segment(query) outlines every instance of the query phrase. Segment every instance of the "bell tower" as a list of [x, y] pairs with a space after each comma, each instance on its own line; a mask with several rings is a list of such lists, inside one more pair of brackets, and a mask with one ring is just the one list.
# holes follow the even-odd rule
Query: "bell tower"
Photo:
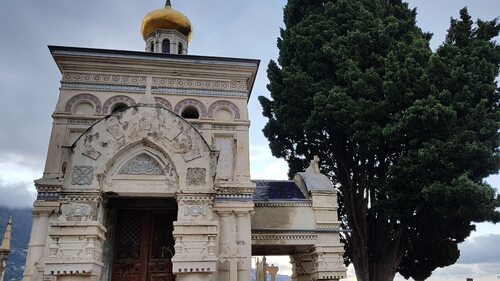
[[183, 14], [172, 8], [170, 0], [167, 0], [165, 4], [164, 8], [155, 10], [147, 14], [144, 18], [141, 27], [141, 32], [146, 44], [145, 51], [148, 52], [170, 54], [175, 54], [186, 55], [188, 52], [188, 45], [192, 35], [192, 27], [188, 18]]

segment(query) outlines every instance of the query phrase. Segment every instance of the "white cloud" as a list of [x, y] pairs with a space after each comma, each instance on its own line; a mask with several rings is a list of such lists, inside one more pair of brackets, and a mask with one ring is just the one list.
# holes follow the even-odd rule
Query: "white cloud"
[[284, 160], [273, 157], [269, 148], [267, 145], [250, 145], [250, 152], [251, 174], [251, 179], [258, 179], [281, 180], [287, 180], [288, 165]]
[[6, 184], [0, 180], [0, 194], [1, 192], [0, 201], [0, 206], [10, 208], [27, 208], [31, 207], [36, 195], [36, 193], [29, 182], [23, 182], [12, 184]]
[[0, 206], [11, 208], [24, 208], [31, 207], [36, 195], [36, 192], [32, 181], [42, 176], [42, 166], [40, 162], [35, 159], [16, 154], [0, 154]]

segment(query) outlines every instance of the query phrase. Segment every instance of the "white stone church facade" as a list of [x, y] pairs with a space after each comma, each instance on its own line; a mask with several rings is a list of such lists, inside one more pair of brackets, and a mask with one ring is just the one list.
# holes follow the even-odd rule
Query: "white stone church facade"
[[337, 280], [346, 276], [342, 257], [343, 247], [339, 240], [340, 224], [338, 220], [336, 191], [327, 177], [319, 173], [318, 161], [314, 160], [305, 172], [297, 174], [293, 181], [251, 181], [250, 176], [249, 153], [249, 119], [247, 105], [259, 64], [258, 60], [187, 55], [191, 29], [189, 19], [171, 8], [168, 0], [165, 8], [154, 11], [145, 17], [142, 28], [147, 51], [141, 52], [50, 46], [50, 51], [62, 75], [59, 98], [53, 113], [53, 125], [43, 177], [35, 182], [38, 193], [33, 210], [33, 225], [23, 281], [120, 281], [172, 281], [218, 280], [223, 281], [252, 281], [251, 255], [290, 255], [293, 267], [292, 280]]

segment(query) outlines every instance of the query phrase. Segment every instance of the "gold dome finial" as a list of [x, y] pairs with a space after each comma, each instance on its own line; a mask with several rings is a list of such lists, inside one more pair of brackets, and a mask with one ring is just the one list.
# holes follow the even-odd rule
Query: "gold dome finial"
[[176, 30], [187, 37], [190, 42], [192, 34], [192, 29], [191, 24], [188, 18], [184, 15], [171, 7], [170, 0], [166, 0], [165, 6], [164, 8], [155, 10], [147, 14], [144, 18], [141, 27], [141, 32], [144, 39], [148, 37], [150, 34], [159, 29], [171, 29]]

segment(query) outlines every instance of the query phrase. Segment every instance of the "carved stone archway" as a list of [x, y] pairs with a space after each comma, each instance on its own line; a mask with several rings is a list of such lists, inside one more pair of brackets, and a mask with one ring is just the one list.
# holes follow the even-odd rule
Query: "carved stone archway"
[[[175, 241], [175, 254], [171, 260], [174, 273], [186, 276], [194, 272], [208, 274], [217, 271], [217, 251], [215, 243], [218, 235], [218, 223], [213, 214], [214, 178], [218, 153], [212, 150], [200, 133], [185, 119], [165, 108], [155, 106], [137, 105], [109, 115], [92, 126], [73, 144], [66, 170], [61, 194], [78, 194], [78, 202], [67, 202], [64, 206], [68, 211], [61, 213], [49, 236], [54, 240], [50, 260], [45, 270], [48, 272], [66, 270], [64, 259], [58, 257], [70, 251], [64, 247], [69, 245], [83, 253], [91, 253], [81, 259], [76, 257], [69, 270], [80, 270], [77, 272], [93, 272], [105, 280], [108, 273], [101, 274], [102, 262], [106, 245], [112, 245], [106, 235], [108, 224], [106, 220], [107, 211], [106, 202], [108, 198], [174, 198], [178, 206], [177, 220], [173, 222], [173, 237]], [[66, 235], [69, 230], [86, 239], [76, 241], [74, 234]], [[93, 205], [86, 201], [89, 195], [97, 198]], [[83, 208], [89, 209], [85, 217], [81, 216], [79, 210]], [[71, 218], [75, 214], [82, 218], [77, 221]]]

